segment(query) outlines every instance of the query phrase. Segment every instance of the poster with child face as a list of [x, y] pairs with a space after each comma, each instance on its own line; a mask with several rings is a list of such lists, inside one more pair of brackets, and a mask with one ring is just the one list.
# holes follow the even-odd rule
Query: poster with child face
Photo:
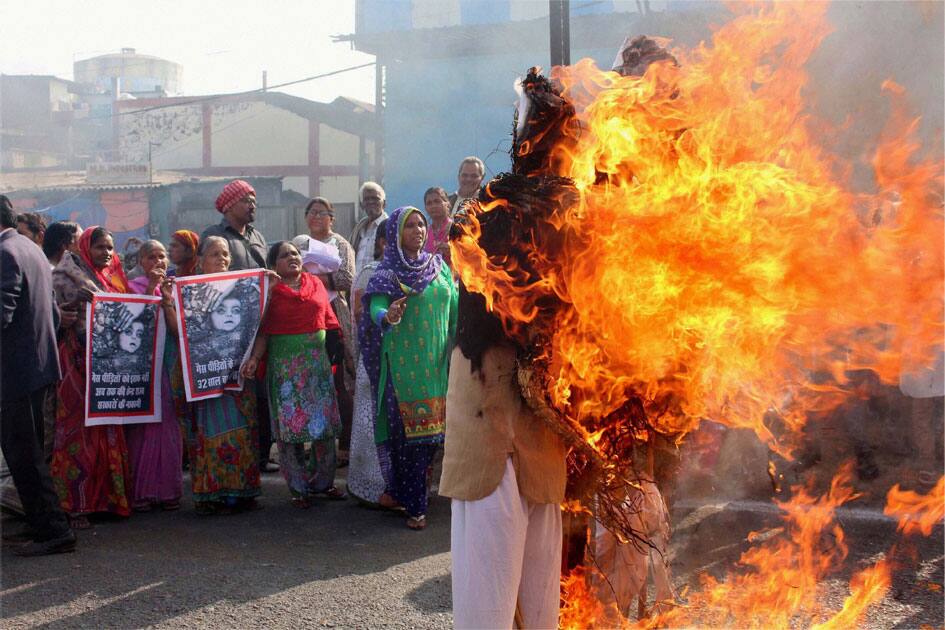
[[165, 337], [165, 327], [161, 312], [159, 297], [121, 294], [96, 293], [86, 307], [87, 326], [86, 341], [86, 397], [85, 426], [161, 422], [161, 379]]
[[268, 280], [265, 270], [242, 271], [190, 276], [175, 280], [174, 297], [176, 304], [183, 376], [187, 401], [194, 401], [217, 397], [227, 390], [241, 391], [243, 384], [239, 371], [244, 360], [248, 357], [261, 321], [268, 289]]

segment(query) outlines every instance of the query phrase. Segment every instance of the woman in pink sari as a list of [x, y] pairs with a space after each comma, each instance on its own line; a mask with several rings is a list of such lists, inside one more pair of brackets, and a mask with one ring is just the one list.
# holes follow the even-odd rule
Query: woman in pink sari
[[[177, 360], [177, 345], [172, 341], [177, 329], [173, 308], [168, 308], [169, 299], [165, 298], [162, 307], [168, 332], [161, 378], [162, 398], [160, 422], [125, 425], [125, 437], [128, 449], [133, 481], [131, 487], [132, 508], [139, 512], [147, 512], [158, 504], [165, 510], [179, 509], [182, 492], [182, 439], [171, 386], [170, 373]], [[142, 244], [138, 253], [138, 260], [143, 274], [128, 282], [131, 292], [143, 295], [161, 295], [161, 288], [166, 279], [168, 259], [164, 246], [158, 241], [150, 240]]]

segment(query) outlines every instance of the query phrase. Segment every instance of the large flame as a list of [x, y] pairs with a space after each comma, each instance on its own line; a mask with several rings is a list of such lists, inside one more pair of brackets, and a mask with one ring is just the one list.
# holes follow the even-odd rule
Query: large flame
[[[788, 429], [799, 430], [811, 410], [828, 409], [845, 400], [846, 371], [869, 368], [889, 383], [911, 365], [927, 364], [942, 342], [942, 164], [920, 160], [914, 121], [896, 116], [874, 154], [877, 189], [869, 194], [850, 191], [844, 181], [846, 164], [820, 147], [802, 97], [806, 83], [805, 62], [827, 32], [824, 3], [775, 3], [734, 19], [715, 34], [711, 45], [689, 51], [673, 50], [680, 63], [658, 62], [640, 79], [597, 69], [589, 59], [552, 72], [577, 110], [578, 131], [558, 144], [545, 168], [548, 173], [572, 178], [580, 195], [576, 202], [547, 221], [564, 251], [530, 253], [542, 279], [531, 283], [505, 260], [491, 260], [476, 243], [477, 225], [451, 247], [458, 272], [468, 289], [482, 293], [510, 331], [535, 318], [540, 297], [554, 294], [569, 306], [558, 314], [546, 354], [555, 383], [550, 394], [554, 406], [579, 421], [603, 418], [637, 395], [647, 403], [672, 399], [676, 404], [648, 407], [649, 420], [657, 429], [678, 434], [690, 430], [702, 417], [753, 430], [765, 441], [786, 454], [762, 419], [773, 410]], [[900, 98], [900, 87], [887, 83], [889, 98]]]
[[[570, 421], [583, 425], [589, 443], [605, 434], [599, 423], [633, 399], [642, 400], [650, 425], [681, 437], [706, 417], [730, 426], [750, 428], [772, 448], [787, 456], [811, 412], [830, 410], [849, 397], [847, 372], [866, 368], [892, 384], [901, 374], [931, 364], [943, 341], [943, 183], [941, 159], [924, 158], [916, 135], [919, 122], [906, 115], [904, 90], [889, 80], [880, 87], [892, 102], [894, 112], [871, 157], [875, 188], [855, 191], [849, 181], [851, 163], [823, 147], [824, 123], [816, 121], [804, 102], [807, 60], [828, 32], [824, 2], [733, 5], [736, 17], [693, 51], [672, 50], [679, 63], [657, 62], [641, 77], [622, 77], [584, 60], [552, 71], [577, 118], [537, 173], [571, 178], [578, 197], [548, 218], [544, 229], [554, 237], [520, 244], [540, 278], [480, 248], [477, 215], [451, 245], [455, 268], [468, 290], [482, 294], [510, 334], [550, 340], [541, 358], [549, 367], [548, 400]], [[738, 571], [720, 580], [708, 576], [684, 606], [640, 622], [656, 626], [704, 624], [716, 626], [789, 627], [808, 620], [828, 628], [852, 626], [889, 589], [891, 568], [885, 559], [854, 575], [844, 608], [833, 616], [817, 604], [818, 585], [847, 555], [842, 531], [832, 517], [837, 506], [855, 497], [845, 468], [823, 498], [796, 487], [792, 500], [779, 504], [786, 514], [783, 533], [743, 554]], [[629, 624], [619, 612], [595, 600], [583, 569], [563, 580], [562, 627], [614, 627]], [[891, 492], [891, 513], [906, 515], [904, 529], [926, 532], [942, 517], [942, 481], [930, 498]], [[538, 314], [550, 296], [564, 304], [551, 325]], [[517, 157], [527, 156], [537, 145], [523, 142]], [[481, 208], [485, 214], [503, 207], [500, 199]], [[535, 242], [554, 243], [558, 251], [542, 250]], [[780, 418], [778, 434], [771, 429], [771, 418]]]
[[886, 558], [854, 574], [850, 581], [850, 593], [840, 611], [832, 613], [822, 607], [818, 585], [823, 579], [840, 570], [848, 552], [843, 530], [835, 520], [836, 508], [857, 497], [851, 486], [851, 466], [847, 465], [834, 478], [830, 489], [824, 496], [816, 497], [802, 487], [792, 487], [793, 498], [777, 504], [783, 511], [784, 526], [761, 535], [749, 536], [758, 542], [739, 559], [740, 570], [720, 580], [703, 575], [701, 590], [688, 596], [687, 604], [633, 623], [626, 619], [615, 607], [602, 604], [587, 586], [586, 570], [580, 568], [562, 580], [563, 601], [560, 626], [574, 630], [595, 627], [643, 627], [650, 628], [687, 626], [757, 628], [795, 628], [800, 621], [823, 620], [813, 628], [853, 628], [872, 605], [882, 599], [891, 584], [891, 570]]

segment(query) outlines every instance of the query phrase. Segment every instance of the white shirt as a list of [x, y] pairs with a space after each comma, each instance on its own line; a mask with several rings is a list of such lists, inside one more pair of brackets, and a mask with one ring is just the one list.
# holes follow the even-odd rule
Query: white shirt
[[377, 228], [382, 221], [387, 218], [387, 214], [382, 212], [376, 219], [365, 225], [362, 232], [362, 236], [358, 244], [355, 261], [356, 271], [360, 271], [369, 263], [373, 261], [374, 247]]
[[450, 211], [450, 217], [453, 218], [455, 217], [461, 205], [468, 199], [472, 199], [476, 198], [476, 194], [472, 197], [463, 197], [457, 193], [457, 197]]

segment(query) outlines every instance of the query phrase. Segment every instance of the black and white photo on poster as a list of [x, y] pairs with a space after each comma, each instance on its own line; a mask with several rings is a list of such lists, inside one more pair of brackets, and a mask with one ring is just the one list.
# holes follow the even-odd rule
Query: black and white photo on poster
[[165, 337], [165, 327], [161, 313], [159, 297], [120, 294], [96, 293], [86, 308], [87, 321], [86, 366], [86, 425], [146, 423], [160, 421], [161, 397], [160, 376], [162, 368]]
[[258, 328], [260, 324], [267, 294], [268, 280], [265, 269], [190, 276], [176, 280], [174, 293], [177, 309], [182, 365], [187, 401], [193, 401], [220, 396], [226, 390], [241, 390], [243, 383], [238, 370], [251, 349]]

